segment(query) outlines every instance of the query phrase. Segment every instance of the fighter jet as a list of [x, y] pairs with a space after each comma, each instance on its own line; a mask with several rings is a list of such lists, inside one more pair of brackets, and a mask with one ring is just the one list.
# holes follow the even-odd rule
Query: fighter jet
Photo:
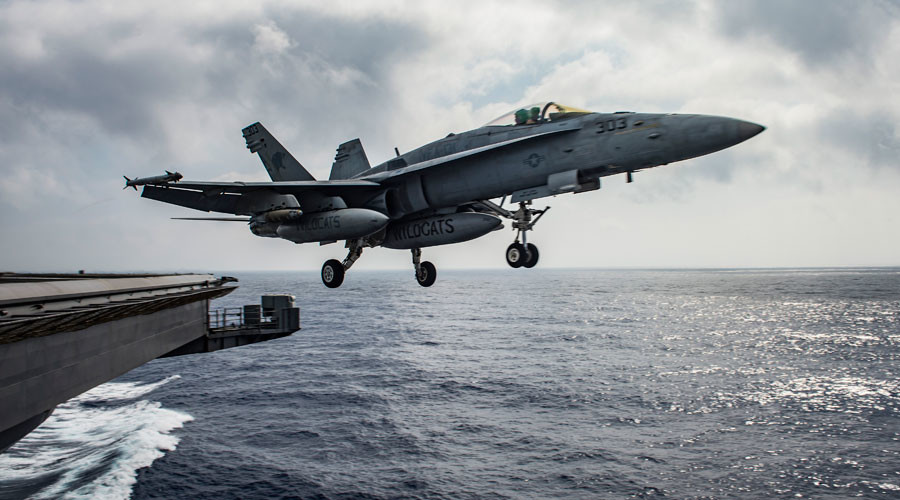
[[[581, 193], [601, 188], [601, 178], [622, 173], [630, 183], [634, 172], [712, 153], [745, 141], [765, 130], [762, 125], [725, 117], [682, 114], [653, 114], [629, 112], [597, 113], [550, 102], [521, 107], [474, 130], [453, 134], [400, 155], [372, 168], [358, 138], [338, 146], [329, 180], [318, 181], [258, 122], [242, 130], [249, 152], [258, 154], [273, 182], [182, 182], [178, 184], [145, 181], [142, 197], [202, 211], [232, 214], [241, 218], [213, 218], [209, 220], [240, 220], [248, 222], [250, 231], [260, 237], [281, 238], [297, 243], [332, 243], [343, 240], [349, 254], [342, 260], [327, 260], [320, 273], [326, 287], [337, 288], [365, 248], [379, 247], [410, 250], [417, 283], [428, 288], [436, 281], [436, 267], [422, 258], [422, 248], [465, 242], [499, 229], [506, 218], [517, 235], [504, 254], [512, 268], [532, 268], [538, 263], [539, 253], [535, 245], [527, 241], [527, 235], [548, 210], [532, 208], [533, 200], [568, 193]], [[503, 208], [507, 197], [513, 207]]]
[[177, 182], [183, 178], [183, 175], [177, 172], [172, 172], [165, 170], [165, 175], [151, 176], [149, 177], [130, 179], [126, 176], [124, 176], [126, 183], [123, 189], [127, 189], [127, 187], [132, 187], [136, 192], [137, 186], [166, 184], [172, 182]]

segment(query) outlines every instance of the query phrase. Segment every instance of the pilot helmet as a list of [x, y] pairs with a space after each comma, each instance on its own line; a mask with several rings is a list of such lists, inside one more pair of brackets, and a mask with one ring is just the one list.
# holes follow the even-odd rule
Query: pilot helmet
[[530, 111], [530, 119], [536, 121], [538, 121], [540, 116], [540, 111], [541, 111], [539, 107], [535, 106], [535, 107], [530, 108], [529, 113]]
[[520, 109], [515, 112], [515, 122], [517, 125], [524, 124], [528, 119], [528, 113], [529, 112], [524, 109]]

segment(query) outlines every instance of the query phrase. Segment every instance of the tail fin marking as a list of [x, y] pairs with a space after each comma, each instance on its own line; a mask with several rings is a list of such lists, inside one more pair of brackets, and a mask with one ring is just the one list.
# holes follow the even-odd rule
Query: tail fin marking
[[242, 130], [247, 146], [251, 153], [257, 153], [273, 181], [311, 181], [315, 179], [260, 123], [256, 122]]

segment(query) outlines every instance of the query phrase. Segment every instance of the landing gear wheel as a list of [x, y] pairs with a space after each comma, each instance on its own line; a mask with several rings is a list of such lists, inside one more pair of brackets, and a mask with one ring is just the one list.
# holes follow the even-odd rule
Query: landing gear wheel
[[337, 288], [342, 284], [345, 272], [343, 264], [339, 261], [335, 259], [330, 259], [324, 263], [321, 272], [322, 281], [328, 288]]
[[527, 252], [527, 258], [522, 265], [526, 268], [533, 268], [537, 264], [539, 257], [539, 253], [537, 248], [533, 243], [528, 243], [526, 247]]
[[429, 287], [435, 283], [436, 279], [436, 268], [430, 261], [425, 261], [420, 263], [419, 269], [416, 275], [417, 282], [424, 287]]
[[506, 260], [509, 266], [513, 268], [519, 268], [526, 262], [527, 258], [525, 247], [521, 243], [514, 242], [507, 248], [506, 255]]

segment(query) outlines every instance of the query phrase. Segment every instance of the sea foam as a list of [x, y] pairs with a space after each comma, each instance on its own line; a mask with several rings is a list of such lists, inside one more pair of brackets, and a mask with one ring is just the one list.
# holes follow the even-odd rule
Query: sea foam
[[158, 401], [138, 400], [152, 391], [179, 378], [175, 375], [153, 383], [110, 382], [97, 387], [59, 406], [50, 418], [0, 457], [0, 498], [63, 499], [118, 499], [130, 497], [138, 469], [149, 466], [166, 452], [175, 449], [180, 439], [170, 433], [193, 419], [190, 415], [162, 407]]

